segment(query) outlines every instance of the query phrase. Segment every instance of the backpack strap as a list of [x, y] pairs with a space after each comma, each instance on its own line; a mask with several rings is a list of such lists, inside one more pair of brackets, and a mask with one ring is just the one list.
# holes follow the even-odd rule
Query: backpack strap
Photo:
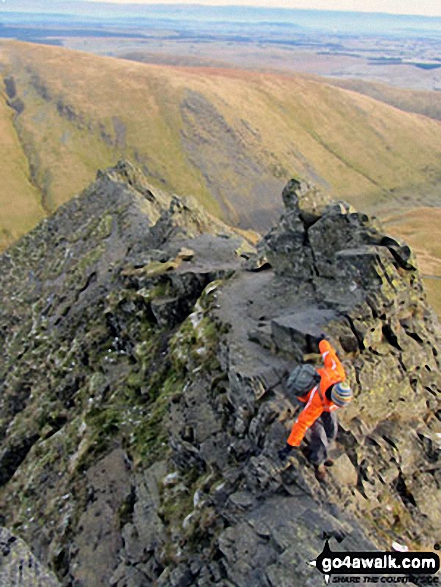
[[318, 393], [323, 405], [324, 405], [325, 401], [324, 402], [324, 397], [321, 391], [320, 386], [321, 382], [321, 378], [320, 376], [320, 380], [317, 385], [317, 389]]
[[324, 398], [322, 393], [320, 389], [320, 381], [317, 385], [317, 390], [320, 398], [322, 402], [323, 405], [324, 403]]

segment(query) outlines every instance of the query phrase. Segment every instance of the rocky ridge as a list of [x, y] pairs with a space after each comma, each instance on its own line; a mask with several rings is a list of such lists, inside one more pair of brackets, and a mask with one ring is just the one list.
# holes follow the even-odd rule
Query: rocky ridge
[[[21, 546], [13, 555], [2, 549], [0, 571], [12, 576], [19, 565], [32, 556], [31, 574], [47, 573], [53, 584], [78, 587], [209, 586], [320, 586], [324, 578], [309, 564], [322, 550], [324, 536], [334, 536], [333, 547], [351, 550], [389, 549], [393, 539], [412, 548], [430, 549], [441, 543], [439, 504], [440, 484], [440, 329], [426, 299], [410, 248], [384, 235], [376, 222], [342, 202], [330, 203], [310, 185], [293, 180], [283, 191], [285, 211], [279, 223], [255, 246], [244, 235], [209, 216], [194, 203], [151, 190], [142, 175], [126, 162], [99, 174], [96, 183], [0, 256], [2, 303], [0, 312], [0, 491], [2, 534]], [[290, 369], [301, 360], [317, 361], [317, 343], [323, 332], [337, 346], [357, 398], [342, 414], [335, 463], [326, 485], [318, 484], [301, 450], [286, 465], [278, 460], [277, 452], [284, 444], [295, 413], [283, 387]]]

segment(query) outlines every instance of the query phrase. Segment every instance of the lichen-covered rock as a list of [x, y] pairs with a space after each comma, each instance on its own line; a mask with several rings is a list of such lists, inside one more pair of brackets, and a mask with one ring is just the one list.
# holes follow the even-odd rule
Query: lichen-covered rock
[[5, 528], [0, 528], [0, 584], [5, 587], [61, 587], [55, 575], [41, 564], [31, 552], [23, 540], [19, 538]]
[[[0, 345], [0, 504], [4, 525], [13, 529], [64, 587], [124, 587], [246, 586], [265, 587], [323, 585], [323, 577], [307, 564], [322, 551], [325, 536], [333, 536], [344, 550], [390, 549], [393, 540], [424, 550], [441, 541], [439, 512], [440, 470], [440, 329], [428, 305], [411, 252], [404, 244], [384, 235], [377, 223], [343, 203], [331, 204], [313, 187], [294, 180], [284, 190], [285, 215], [255, 249], [242, 235], [209, 216], [188, 199], [184, 201], [152, 190], [138, 171], [124, 163], [98, 174], [98, 181], [0, 257]], [[340, 415], [341, 428], [334, 451], [335, 465], [325, 486], [319, 484], [302, 451], [296, 451], [286, 464], [278, 459], [297, 411], [286, 396], [285, 383], [290, 369], [305, 358], [315, 361], [318, 340], [325, 334], [338, 349], [357, 399]]]

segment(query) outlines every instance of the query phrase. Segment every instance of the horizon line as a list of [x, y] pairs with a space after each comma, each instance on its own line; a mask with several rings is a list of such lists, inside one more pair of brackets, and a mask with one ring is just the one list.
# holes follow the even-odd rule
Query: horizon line
[[[232, 8], [243, 9], [249, 9], [273, 11], [298, 12], [334, 13], [345, 14], [380, 15], [384, 16], [407, 17], [433, 19], [441, 19], [441, 14], [429, 14], [402, 12], [379, 11], [374, 9], [358, 9], [336, 8], [330, 7], [324, 8], [310, 7], [291, 7], [280, 5], [279, 6], [247, 3], [248, 4], [226, 3], [213, 4], [208, 2], [177, 1], [165, 2], [142, 2], [119, 0], [73, 0], [73, 3], [88, 5], [110, 4], [120, 8], [128, 8], [133, 7], [149, 9], [150, 8], [169, 8], [176, 7], [199, 8], [224, 9]], [[60, 6], [51, 10], [49, 6], [43, 8], [29, 9], [14, 7], [6, 8], [6, 0], [0, 1], [0, 14], [11, 13], [21, 13], [60, 14]], [[70, 11], [71, 7], [66, 8], [64, 13], [75, 15], [76, 13]]]
[[219, 3], [213, 4], [208, 0], [205, 2], [195, 2], [182, 0], [177, 2], [173, 0], [169, 2], [142, 2], [119, 0], [72, 0], [75, 2], [93, 4], [111, 4], [119, 6], [156, 7], [167, 7], [178, 6], [197, 7], [220, 8], [250, 8], [268, 10], [303, 11], [304, 12], [334, 12], [350, 14], [367, 14], [378, 15], [405, 16], [427, 18], [441, 18], [441, 14], [428, 14], [418, 13], [381, 11], [373, 9], [364, 9], [360, 8], [356, 9], [342, 8], [292, 7], [281, 5], [276, 6], [271, 3], [271, 5], [250, 3], [242, 4], [238, 4], [234, 2], [228, 3]]

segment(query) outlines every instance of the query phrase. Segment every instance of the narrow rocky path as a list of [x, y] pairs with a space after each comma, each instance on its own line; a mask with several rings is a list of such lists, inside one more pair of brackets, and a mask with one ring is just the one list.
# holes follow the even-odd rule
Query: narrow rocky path
[[261, 376], [269, 370], [275, 370], [281, 374], [288, 368], [286, 359], [276, 356], [267, 349], [250, 339], [257, 328], [267, 325], [277, 310], [274, 301], [270, 297], [274, 275], [272, 271], [268, 270], [256, 273], [248, 272], [241, 272], [235, 275], [227, 286], [223, 287], [218, 297], [219, 304], [218, 315], [222, 322], [230, 325], [229, 340], [231, 355], [234, 359], [234, 366], [250, 376]]

